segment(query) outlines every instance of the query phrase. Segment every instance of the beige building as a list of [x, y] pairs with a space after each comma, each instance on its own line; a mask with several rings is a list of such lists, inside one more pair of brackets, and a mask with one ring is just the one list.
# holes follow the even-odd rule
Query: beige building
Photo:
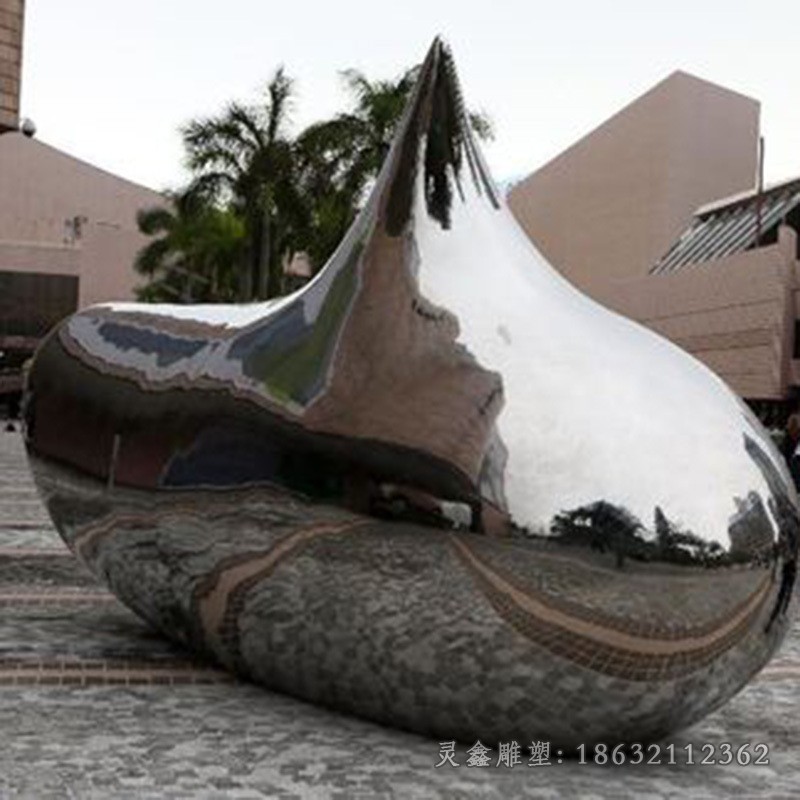
[[50, 327], [77, 308], [97, 302], [133, 299], [137, 278], [132, 266], [137, 252], [146, 241], [136, 226], [136, 213], [140, 208], [163, 204], [163, 195], [105, 172], [42, 143], [19, 131], [24, 0], [0, 0], [0, 401], [18, 393], [21, 386], [21, 366]]
[[136, 213], [140, 208], [164, 203], [162, 195], [96, 168], [18, 132], [0, 134], [0, 353], [0, 395], [20, 388], [19, 364], [29, 356], [39, 339], [56, 322], [79, 307], [102, 301], [133, 299], [137, 278], [133, 268], [134, 257], [147, 239], [137, 230]]
[[21, 81], [22, 36], [24, 13], [24, 0], [0, 0], [0, 134], [6, 130], [17, 130], [19, 122], [19, 104]]
[[766, 417], [779, 406], [783, 414], [786, 401], [796, 396], [800, 387], [800, 341], [796, 333], [800, 316], [800, 262], [798, 258], [798, 231], [800, 227], [800, 179], [779, 184], [760, 194], [753, 190], [701, 207], [683, 232], [651, 268], [650, 274], [605, 284], [595, 297], [606, 305], [649, 326], [697, 357], [723, 378]]
[[754, 186], [759, 130], [759, 104], [754, 100], [682, 72], [675, 72], [513, 188], [508, 196], [509, 207], [546, 257], [579, 288], [592, 294], [600, 283], [645, 274], [690, 220], [695, 209], [703, 203]]
[[17, 268], [49, 275], [58, 274], [74, 276], [78, 287], [78, 305], [83, 306], [101, 301], [132, 299], [137, 277], [132, 267], [135, 255], [147, 239], [137, 230], [136, 215], [140, 208], [163, 204], [164, 198], [158, 193], [97, 168], [18, 132], [0, 136], [0, 269]]
[[677, 71], [510, 191], [509, 205], [535, 243], [573, 283], [605, 305], [650, 327], [694, 355], [729, 383], [767, 422], [779, 424], [800, 395], [800, 264], [797, 257], [800, 228], [800, 179], [787, 181], [760, 192], [755, 190], [759, 129], [759, 107], [756, 101]]
[[136, 228], [137, 210], [165, 202], [160, 194], [105, 172], [15, 131], [0, 135], [0, 352], [0, 394], [20, 388], [19, 364], [29, 356], [41, 336], [57, 321], [81, 306], [104, 301], [133, 299], [137, 278], [132, 265], [137, 252], [147, 240]]

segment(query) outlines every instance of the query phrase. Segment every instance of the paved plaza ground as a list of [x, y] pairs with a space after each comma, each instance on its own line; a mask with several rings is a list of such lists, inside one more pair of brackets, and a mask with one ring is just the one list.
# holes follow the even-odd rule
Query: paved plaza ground
[[[343, 798], [514, 798], [518, 797], [657, 798], [800, 797], [800, 628], [753, 684], [720, 711], [673, 739], [677, 764], [613, 767], [572, 762], [530, 767], [526, 751], [519, 766], [495, 766], [497, 743], [490, 768], [467, 768], [466, 746], [457, 748], [455, 759], [461, 766], [436, 768], [440, 743], [345, 717], [235, 680], [158, 637], [92, 579], [60, 542], [31, 483], [19, 433], [0, 433], [0, 798]], [[716, 760], [723, 759], [723, 742], [734, 749], [763, 742], [769, 749], [769, 765], [687, 765], [685, 747], [693, 744], [696, 763], [712, 746]]]

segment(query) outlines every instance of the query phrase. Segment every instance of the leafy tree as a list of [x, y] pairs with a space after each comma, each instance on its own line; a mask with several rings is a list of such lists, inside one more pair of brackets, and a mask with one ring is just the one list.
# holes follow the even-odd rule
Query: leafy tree
[[306, 206], [299, 194], [293, 143], [287, 132], [294, 83], [280, 67], [267, 86], [266, 96], [260, 105], [248, 106], [232, 102], [221, 115], [192, 121], [185, 126], [182, 133], [187, 155], [187, 165], [194, 174], [190, 192], [217, 203], [228, 203], [243, 219], [247, 246], [247, 268], [241, 272], [240, 297], [245, 300], [275, 296], [281, 293], [283, 258], [294, 250], [299, 233], [305, 229]]
[[[417, 65], [393, 80], [370, 81], [361, 71], [350, 69], [340, 73], [353, 103], [351, 109], [328, 120], [309, 126], [298, 138], [297, 143], [302, 175], [306, 183], [306, 195], [315, 198], [309, 213], [311, 237], [305, 247], [317, 269], [325, 262], [347, 230], [359, 208], [370, 183], [376, 178], [390, 149], [404, 110], [419, 74]], [[493, 127], [488, 117], [481, 113], [469, 113], [470, 123], [478, 138], [493, 139]]]
[[[352, 102], [350, 110], [310, 126], [294, 138], [289, 131], [294, 85], [281, 66], [274, 74], [260, 103], [250, 105], [233, 102], [219, 115], [192, 120], [182, 130], [187, 165], [193, 176], [188, 188], [174, 197], [173, 208], [141, 212], [140, 230], [160, 236], [144, 248], [137, 260], [137, 270], [152, 279], [139, 293], [140, 299], [215, 299], [220, 301], [268, 298], [283, 293], [283, 264], [298, 251], [306, 251], [315, 270], [324, 264], [344, 236], [387, 155], [420, 68], [412, 68], [393, 80], [372, 81], [355, 69], [341, 73]], [[471, 125], [480, 138], [492, 138], [492, 125], [483, 114], [470, 114]], [[226, 270], [219, 260], [227, 253], [231, 259]]]
[[138, 299], [151, 302], [233, 301], [236, 295], [237, 265], [242, 262], [244, 253], [244, 225], [232, 212], [207, 205], [201, 197], [184, 193], [171, 196], [169, 205], [142, 209], [137, 216], [139, 230], [154, 238], [138, 252], [134, 265], [137, 272], [149, 279], [137, 292]]

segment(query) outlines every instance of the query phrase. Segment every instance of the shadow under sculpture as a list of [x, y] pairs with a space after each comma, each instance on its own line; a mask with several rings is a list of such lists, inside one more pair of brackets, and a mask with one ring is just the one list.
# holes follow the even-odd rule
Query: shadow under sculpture
[[758, 422], [718, 378], [668, 342], [591, 302], [554, 272], [517, 226], [499, 197], [471, 134], [449, 50], [437, 40], [430, 49], [387, 162], [362, 213], [325, 269], [303, 290], [274, 302], [242, 306], [105, 305], [87, 309], [66, 320], [43, 344], [29, 373], [25, 435], [36, 480], [58, 530], [75, 553], [135, 612], [168, 635], [267, 687], [395, 726], [463, 741], [546, 740], [566, 749], [585, 743], [652, 740], [692, 723], [739, 691], [775, 652], [789, 627], [797, 550], [798, 502], [785, 469]]

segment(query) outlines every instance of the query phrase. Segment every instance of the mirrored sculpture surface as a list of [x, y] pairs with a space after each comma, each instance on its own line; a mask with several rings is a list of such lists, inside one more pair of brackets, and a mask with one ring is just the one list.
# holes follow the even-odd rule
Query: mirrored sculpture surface
[[437, 40], [427, 56], [395, 142], [367, 204], [333, 258], [307, 287], [276, 302], [235, 307], [112, 305], [85, 309], [62, 324], [41, 347], [29, 375], [26, 436], [33, 470], [54, 521], [70, 547], [128, 606], [165, 633], [266, 686], [392, 725], [463, 741], [548, 740], [559, 746], [654, 739], [693, 722], [737, 692], [769, 660], [788, 628], [797, 550], [798, 510], [788, 474], [759, 423], [717, 377], [668, 342], [586, 299], [550, 268], [507, 212], [472, 138], [449, 51]]

